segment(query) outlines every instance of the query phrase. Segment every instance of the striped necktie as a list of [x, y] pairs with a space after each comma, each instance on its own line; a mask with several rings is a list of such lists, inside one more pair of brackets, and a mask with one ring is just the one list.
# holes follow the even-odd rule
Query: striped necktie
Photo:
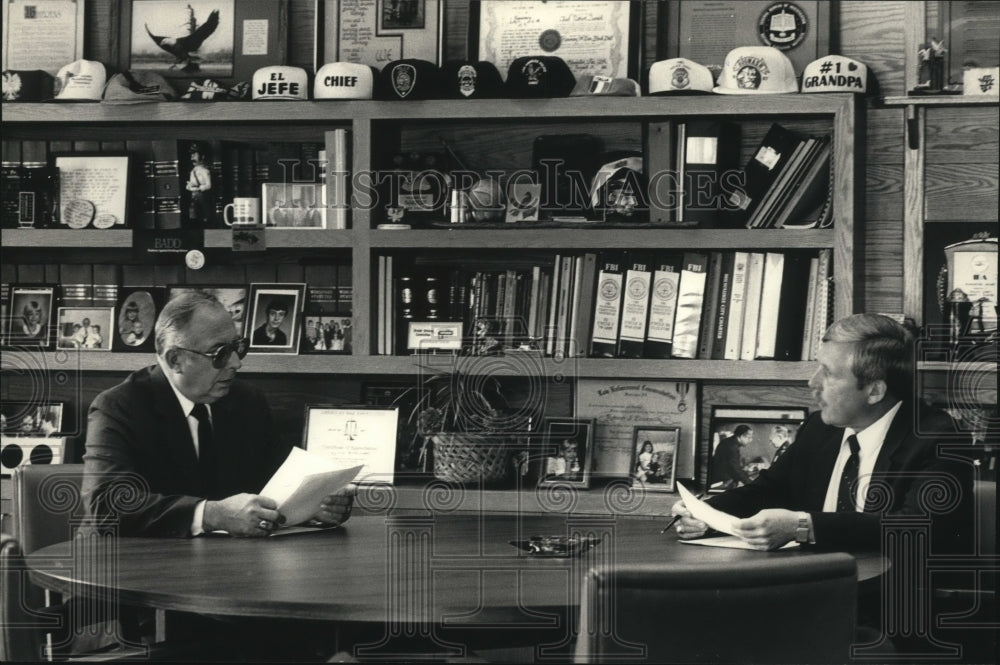
[[856, 512], [856, 495], [859, 467], [859, 443], [855, 435], [850, 435], [847, 440], [850, 450], [850, 456], [845, 464], [840, 480], [836, 510], [838, 512]]

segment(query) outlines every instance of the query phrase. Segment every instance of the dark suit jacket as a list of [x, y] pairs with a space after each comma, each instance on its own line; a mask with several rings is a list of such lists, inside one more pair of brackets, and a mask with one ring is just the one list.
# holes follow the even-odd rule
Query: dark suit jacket
[[[940, 455], [938, 437], [916, 434], [912, 408], [904, 402], [893, 420], [875, 463], [865, 513], [822, 513], [827, 489], [840, 448], [844, 430], [824, 424], [818, 411], [811, 415], [800, 429], [795, 441], [777, 461], [751, 484], [730, 490], [709, 500], [714, 507], [739, 517], [749, 517], [766, 508], [780, 508], [811, 513], [817, 546], [824, 549], [881, 550], [883, 515], [927, 516], [931, 522], [932, 552], [967, 552], [972, 525], [972, 467], [968, 464]], [[953, 432], [948, 415], [932, 409], [921, 421], [919, 432]], [[933, 507], [934, 486], [941, 486], [955, 501], [944, 501], [945, 507]], [[890, 490], [887, 502], [879, 507], [871, 491], [880, 487], [884, 482]]]
[[[196, 504], [202, 499], [219, 499], [243, 492], [258, 493], [291, 450], [275, 434], [269, 408], [261, 391], [235, 380], [228, 395], [211, 405], [213, 424], [213, 444], [219, 455], [219, 475], [212, 487], [202, 487], [197, 470], [197, 458], [187, 420], [168, 381], [158, 365], [132, 373], [124, 382], [98, 395], [90, 406], [84, 463], [83, 495], [88, 513], [106, 528], [117, 517], [120, 535], [188, 536]], [[138, 490], [134, 497], [119, 493], [123, 481]]]
[[279, 329], [275, 330], [275, 335], [273, 340], [268, 339], [266, 332], [267, 325], [266, 323], [254, 330], [251, 341], [254, 346], [267, 345], [287, 346], [287, 337], [283, 331]]
[[741, 446], [739, 440], [734, 435], [720, 441], [716, 448], [712, 462], [712, 475], [711, 480], [713, 484], [720, 481], [725, 481], [725, 487], [735, 487], [738, 482], [748, 483], [753, 482], [742, 466]]

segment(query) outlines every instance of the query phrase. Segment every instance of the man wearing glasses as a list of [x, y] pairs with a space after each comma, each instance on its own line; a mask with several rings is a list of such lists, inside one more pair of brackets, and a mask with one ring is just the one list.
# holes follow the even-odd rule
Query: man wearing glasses
[[[117, 522], [120, 535], [187, 537], [222, 529], [236, 536], [266, 536], [283, 521], [274, 501], [257, 494], [284, 460], [291, 448], [277, 437], [263, 392], [235, 379], [248, 349], [248, 341], [235, 333], [230, 314], [214, 297], [196, 291], [175, 297], [164, 308], [155, 324], [156, 365], [137, 371], [120, 384], [100, 394], [91, 404], [88, 422], [83, 490], [87, 511], [105, 528]], [[349, 518], [352, 500], [348, 493], [328, 496], [316, 508], [315, 520], [334, 526]]]

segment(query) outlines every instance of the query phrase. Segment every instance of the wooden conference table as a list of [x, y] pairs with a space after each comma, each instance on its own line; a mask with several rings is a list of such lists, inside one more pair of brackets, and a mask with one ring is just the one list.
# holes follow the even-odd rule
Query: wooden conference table
[[[712, 562], [741, 562], [751, 559], [811, 556], [797, 549], [763, 552], [682, 544], [673, 532], [659, 534], [665, 518], [554, 515], [442, 514], [415, 516], [354, 516], [344, 527], [315, 533], [256, 539], [242, 539], [210, 536], [191, 539], [118, 538], [96, 535], [42, 548], [27, 558], [34, 582], [57, 591], [100, 596], [112, 591], [121, 603], [171, 610], [222, 615], [399, 624], [416, 623], [454, 625], [547, 624], [546, 611], [575, 614], [583, 577], [593, 565], [670, 562], [690, 567]], [[544, 558], [528, 555], [507, 542], [537, 535], [591, 535], [603, 541], [580, 557]], [[876, 581], [886, 564], [880, 556], [859, 557], [859, 582]]]

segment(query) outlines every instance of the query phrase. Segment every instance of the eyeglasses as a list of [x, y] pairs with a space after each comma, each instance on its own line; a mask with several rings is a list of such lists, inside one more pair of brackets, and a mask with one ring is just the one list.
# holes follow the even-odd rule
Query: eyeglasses
[[241, 338], [226, 344], [219, 345], [209, 352], [203, 352], [191, 349], [180, 347], [175, 348], [197, 354], [211, 359], [212, 365], [215, 369], [223, 369], [227, 364], [231, 355], [235, 352], [239, 359], [243, 359], [247, 354], [249, 347], [250, 340], [247, 338]]

